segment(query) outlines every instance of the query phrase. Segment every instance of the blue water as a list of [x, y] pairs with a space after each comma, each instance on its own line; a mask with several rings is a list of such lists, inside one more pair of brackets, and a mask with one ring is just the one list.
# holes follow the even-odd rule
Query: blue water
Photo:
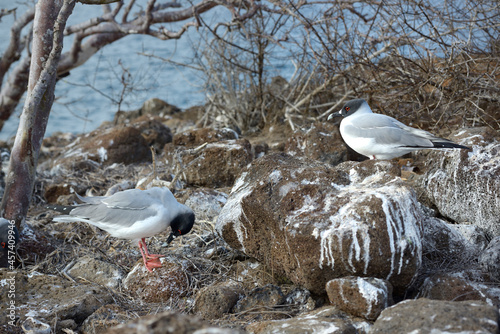
[[[196, 30], [192, 29], [180, 39], [164, 41], [148, 36], [138, 35], [128, 36], [103, 48], [100, 52], [89, 59], [84, 65], [72, 70], [71, 75], [59, 81], [56, 86], [56, 97], [47, 126], [46, 137], [56, 131], [79, 133], [91, 131], [105, 121], [112, 120], [118, 108], [117, 102], [122, 91], [121, 77], [125, 68], [131, 75], [130, 86], [132, 90], [126, 92], [120, 110], [131, 110], [139, 108], [148, 98], [159, 98], [181, 108], [186, 108], [204, 103], [205, 97], [199, 72], [185, 67], [177, 66], [159, 59], [149, 58], [138, 53], [150, 54], [177, 62], [190, 62], [194, 55], [194, 47], [198, 42], [199, 36]], [[68, 25], [77, 23], [91, 17], [98, 16], [101, 12], [101, 7], [77, 4], [69, 20]], [[20, 102], [15, 114], [8, 120], [0, 134], [0, 139], [5, 140], [15, 135], [23, 105]], [[0, 22], [0, 31], [8, 32], [13, 21], [13, 16], [5, 16]], [[18, 15], [23, 12], [24, 6], [17, 4], [13, 7], [11, 0], [0, 0], [0, 8], [18, 7]], [[9, 35], [3, 32], [0, 36], [0, 55], [6, 49]], [[223, 8], [217, 8], [217, 16], [228, 15]], [[65, 52], [69, 49], [71, 41], [65, 39]], [[174, 28], [179, 25], [166, 25], [167, 28]]]

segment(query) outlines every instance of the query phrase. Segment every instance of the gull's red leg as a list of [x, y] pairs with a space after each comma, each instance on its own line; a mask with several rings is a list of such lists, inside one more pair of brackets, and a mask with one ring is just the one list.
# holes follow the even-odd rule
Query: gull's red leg
[[[140, 251], [142, 255], [144, 264], [148, 271], [152, 272], [152, 269], [162, 267], [161, 261], [160, 261], [158, 257], [152, 258], [147, 259], [150, 255], [147, 250], [147, 248], [145, 244], [144, 239], [141, 239], [138, 244]], [[143, 251], [143, 247], [145, 248]]]
[[165, 257], [164, 255], [158, 254], [149, 254], [148, 249], [147, 251], [147, 246], [145, 242], [145, 238], [142, 238], [140, 242], [139, 240], [140, 244], [142, 242], [143, 247], [144, 247], [146, 258], [151, 259], [157, 259], [161, 257]]

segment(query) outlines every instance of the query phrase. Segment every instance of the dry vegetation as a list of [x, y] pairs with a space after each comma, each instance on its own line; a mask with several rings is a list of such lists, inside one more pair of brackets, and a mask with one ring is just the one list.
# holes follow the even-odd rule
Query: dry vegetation
[[[311, 121], [322, 120], [330, 113], [338, 110], [346, 100], [364, 96], [375, 109], [422, 128], [447, 131], [462, 126], [489, 126], [496, 130], [500, 129], [499, 97], [500, 93], [500, 49], [498, 44], [500, 9], [497, 1], [397, 1], [343, 2], [274, 2], [272, 7], [262, 7], [252, 20], [212, 30], [216, 37], [209, 42], [202, 65], [205, 73], [208, 104], [204, 122], [236, 127], [248, 134], [285, 120], [292, 129], [308, 125]], [[284, 64], [292, 62], [296, 71], [288, 82], [276, 76], [272, 66], [280, 62]]]

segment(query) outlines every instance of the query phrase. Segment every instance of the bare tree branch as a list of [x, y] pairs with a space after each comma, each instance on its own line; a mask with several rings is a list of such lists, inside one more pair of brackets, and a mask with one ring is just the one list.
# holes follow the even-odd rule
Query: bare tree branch
[[75, 5], [75, 0], [39, 0], [36, 6], [33, 31], [33, 56], [31, 60], [28, 88], [28, 94], [23, 111], [15, 141], [12, 150], [6, 181], [5, 193], [2, 199], [0, 215], [15, 220], [18, 228], [26, 216], [31, 199], [36, 173], [37, 162], [50, 111], [54, 98], [54, 91], [56, 79], [57, 65], [63, 46], [63, 33], [65, 24]]

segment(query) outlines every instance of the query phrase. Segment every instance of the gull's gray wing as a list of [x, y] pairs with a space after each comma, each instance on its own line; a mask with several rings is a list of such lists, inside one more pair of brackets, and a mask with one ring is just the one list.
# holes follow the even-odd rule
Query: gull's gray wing
[[110, 208], [122, 208], [132, 210], [141, 210], [146, 208], [154, 204], [160, 204], [160, 199], [155, 196], [149, 191], [145, 191], [138, 189], [131, 189], [120, 192], [118, 192], [100, 201]]
[[429, 148], [434, 146], [432, 142], [433, 139], [440, 139], [425, 131], [409, 127], [398, 121], [388, 116], [380, 114], [370, 114], [357, 118], [355, 124], [351, 124], [344, 127], [345, 133], [351, 136], [367, 138], [372, 138], [376, 144], [406, 147], [427, 147]]
[[65, 221], [77, 218], [78, 221], [85, 221], [103, 229], [109, 231], [109, 227], [115, 226], [128, 227], [133, 225], [137, 222], [139, 222], [154, 216], [158, 213], [158, 210], [151, 208], [134, 209], [126, 208], [110, 207], [102, 203], [97, 205], [93, 204], [77, 206], [71, 211], [69, 216], [61, 216], [54, 218], [54, 220], [63, 218], [66, 218]]
[[74, 220], [87, 222], [97, 226], [107, 231], [110, 225], [116, 225], [126, 227], [131, 226], [136, 222], [144, 220], [157, 214], [158, 210], [155, 206], [160, 203], [158, 198], [154, 194], [149, 191], [143, 191], [139, 189], [131, 189], [116, 193], [108, 197], [101, 196], [91, 197], [78, 197], [87, 204], [77, 206], [71, 210], [70, 214], [53, 218], [57, 221], [69, 221]]

